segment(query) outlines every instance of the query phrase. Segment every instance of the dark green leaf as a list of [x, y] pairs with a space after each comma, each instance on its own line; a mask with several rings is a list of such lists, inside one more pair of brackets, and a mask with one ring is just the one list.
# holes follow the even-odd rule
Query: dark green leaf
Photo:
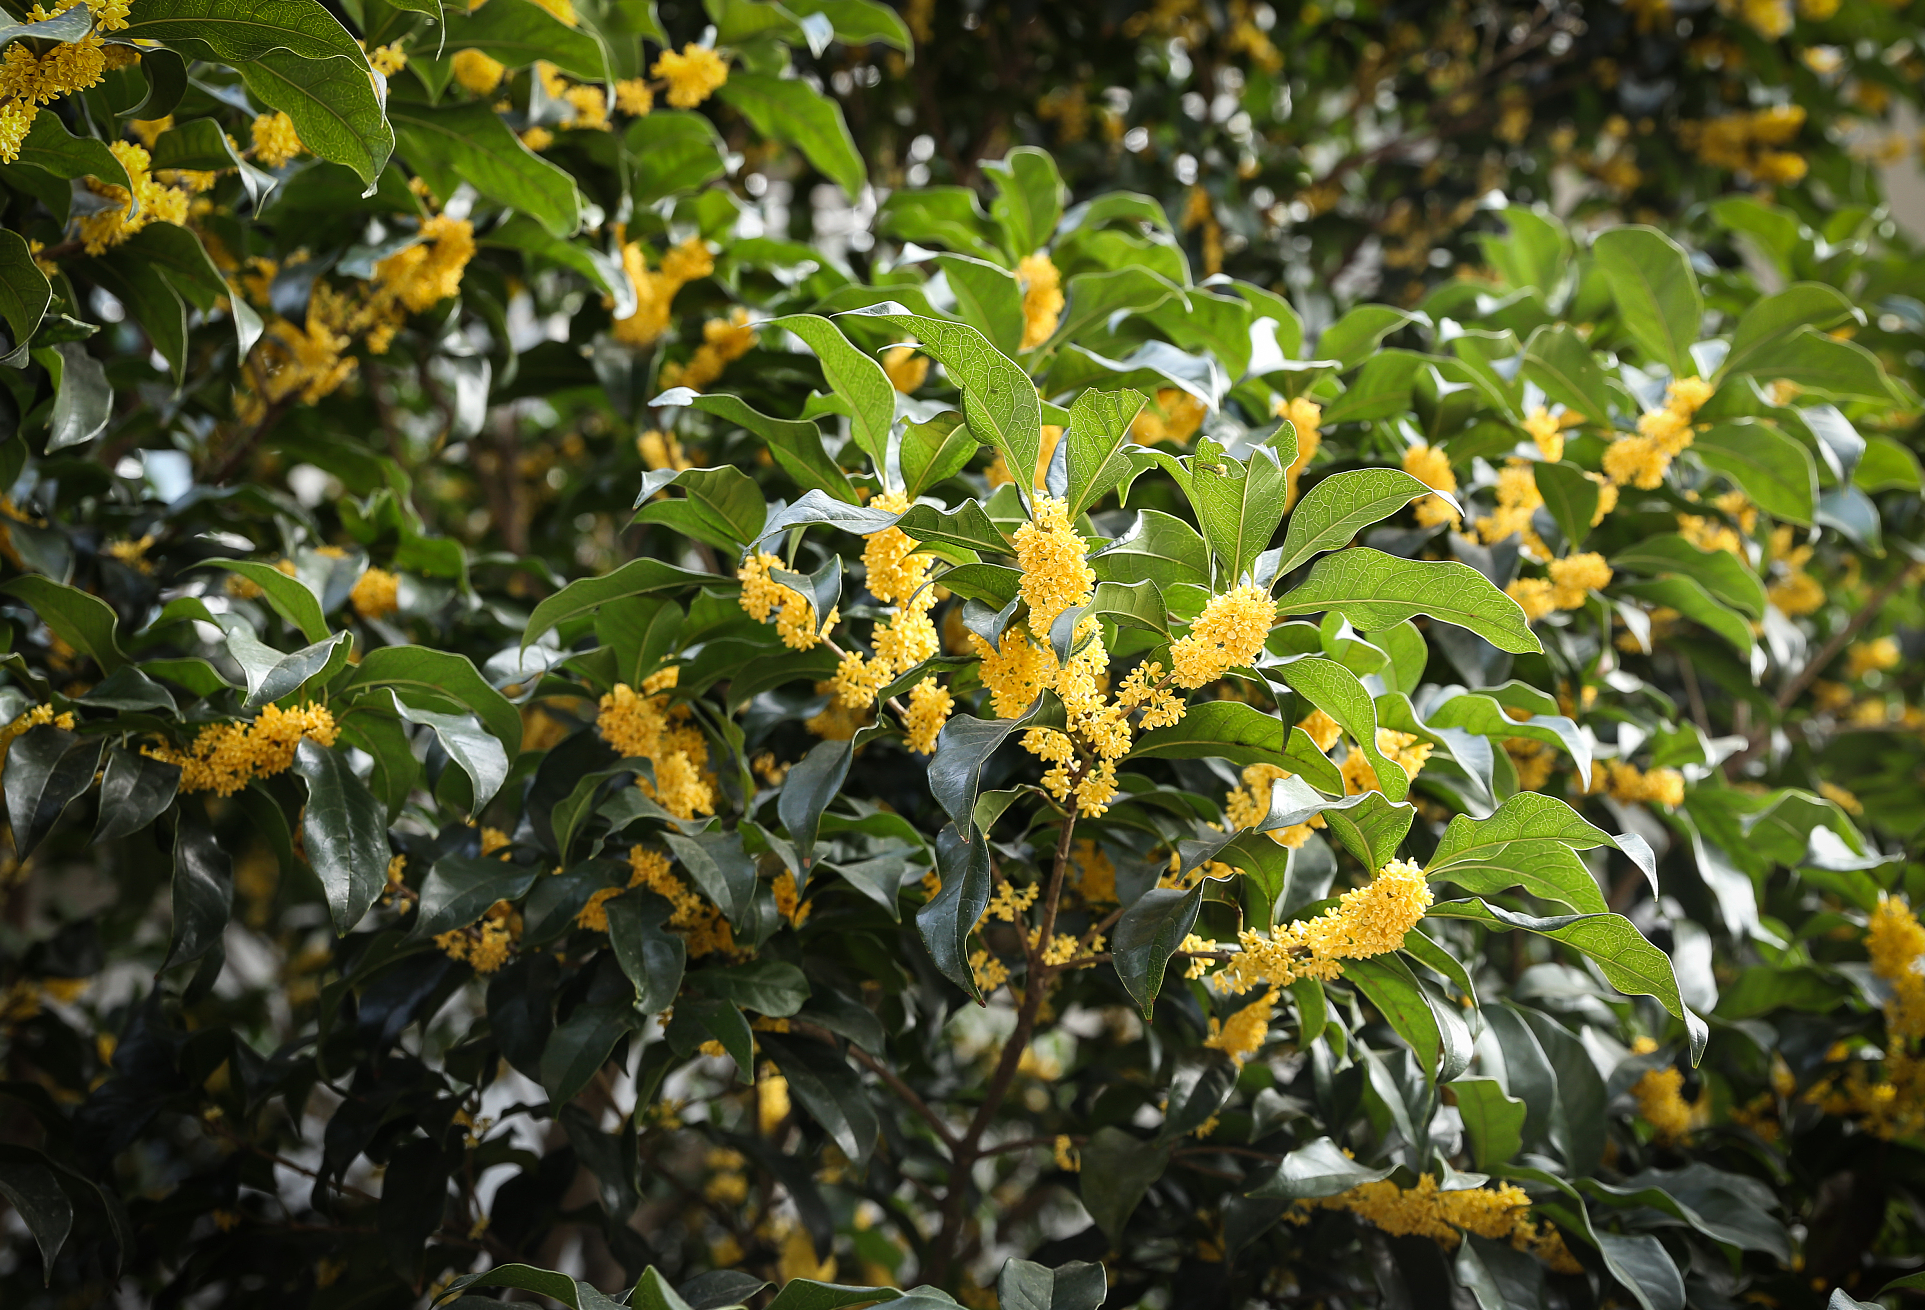
[[1360, 546], [1319, 559], [1304, 582], [1279, 600], [1279, 616], [1337, 612], [1365, 631], [1387, 628], [1421, 613], [1469, 629], [1506, 652], [1523, 653], [1541, 650], [1518, 604], [1470, 566], [1453, 561], [1426, 562], [1402, 559]]
[[1084, 1208], [1113, 1246], [1120, 1246], [1129, 1217], [1167, 1165], [1170, 1148], [1147, 1144], [1120, 1127], [1106, 1126], [1098, 1129], [1081, 1150], [1080, 1190]]
[[1363, 1165], [1341, 1150], [1327, 1137], [1319, 1137], [1284, 1156], [1275, 1173], [1247, 1195], [1254, 1197], [1293, 1200], [1308, 1200], [1337, 1195], [1363, 1184], [1382, 1180], [1393, 1172], [1392, 1165], [1374, 1169]]
[[102, 785], [99, 813], [93, 841], [96, 845], [135, 833], [146, 827], [172, 804], [177, 792], [180, 775], [180, 767], [116, 746], [109, 746]]
[[0, 779], [18, 858], [25, 859], [51, 831], [69, 804], [92, 787], [105, 741], [102, 737], [82, 737], [48, 723], [23, 732], [9, 747]]
[[936, 842], [937, 866], [942, 885], [939, 894], [916, 913], [917, 929], [938, 970], [979, 1003], [983, 1000], [969, 963], [968, 938], [987, 906], [991, 888], [991, 867], [986, 835], [977, 832], [967, 844], [959, 837], [957, 823], [943, 828]]
[[1172, 888], [1151, 888], [1126, 909], [1115, 928], [1112, 942], [1113, 960], [1119, 981], [1147, 1018], [1162, 985], [1168, 961], [1191, 931], [1199, 911], [1203, 889], [1201, 884], [1186, 892]]
[[297, 746], [293, 770], [308, 786], [308, 800], [301, 817], [307, 857], [322, 885], [337, 935], [344, 936], [360, 921], [384, 889], [390, 854], [382, 806], [349, 767], [345, 756], [305, 738]]
[[43, 1281], [50, 1287], [56, 1260], [73, 1226], [73, 1207], [51, 1164], [41, 1152], [22, 1145], [8, 1144], [0, 1147], [0, 1194], [9, 1202], [37, 1243], [43, 1262]]
[[1288, 574], [1316, 553], [1341, 549], [1366, 527], [1394, 513], [1414, 499], [1432, 493], [1432, 489], [1401, 469], [1357, 469], [1332, 475], [1315, 484], [1292, 511], [1276, 576]]
[[579, 227], [581, 198], [571, 175], [527, 149], [485, 100], [439, 106], [396, 101], [389, 107], [398, 147], [407, 162], [444, 200], [464, 181], [489, 199], [536, 218], [552, 235], [570, 237]]
[[[1695, 376], [1698, 370], [1688, 351], [1697, 341], [1704, 307], [1688, 254], [1675, 242], [1654, 228], [1634, 225], [1610, 229], [1599, 236], [1593, 244], [1593, 256], [1612, 291], [1624, 330], [1651, 360], [1664, 364], [1677, 377]], [[1602, 420], [1604, 413], [1589, 416]]]
[[196, 960], [219, 947], [230, 917], [233, 894], [231, 861], [202, 823], [183, 812], [177, 827], [171, 893], [173, 920], [171, 944], [161, 970]]
[[1104, 1265], [1095, 1262], [1073, 1261], [1052, 1269], [1030, 1261], [1012, 1258], [1004, 1264], [997, 1283], [999, 1310], [1098, 1310], [1106, 1298], [1108, 1289]]
[[528, 893], [541, 870], [496, 858], [456, 855], [446, 855], [434, 862], [423, 881], [412, 935], [420, 940], [467, 926], [479, 920], [497, 900], [518, 901]]
[[860, 194], [868, 178], [838, 103], [800, 80], [736, 71], [716, 95], [744, 115], [760, 136], [796, 146], [819, 171], [841, 186], [852, 199]]

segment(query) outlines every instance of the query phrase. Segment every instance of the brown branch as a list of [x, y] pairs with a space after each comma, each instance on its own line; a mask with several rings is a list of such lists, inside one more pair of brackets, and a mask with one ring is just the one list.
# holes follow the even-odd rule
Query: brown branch
[[952, 1154], [958, 1149], [959, 1141], [954, 1132], [902, 1078], [866, 1051], [852, 1042], [847, 1049], [858, 1061], [875, 1073], [915, 1112], [928, 1123]]

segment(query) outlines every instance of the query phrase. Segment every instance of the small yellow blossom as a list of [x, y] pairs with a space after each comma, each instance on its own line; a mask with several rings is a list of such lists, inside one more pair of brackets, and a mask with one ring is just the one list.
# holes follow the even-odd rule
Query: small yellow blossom
[[1172, 645], [1173, 680], [1178, 686], [1193, 689], [1218, 679], [1231, 667], [1248, 664], [1261, 650], [1276, 616], [1276, 604], [1262, 587], [1244, 585], [1224, 594], [1212, 597], [1191, 627], [1191, 631]]
[[651, 71], [654, 77], [668, 81], [667, 101], [673, 107], [687, 109], [699, 105], [728, 81], [728, 64], [712, 49], [690, 43], [679, 53], [666, 49], [658, 58]]

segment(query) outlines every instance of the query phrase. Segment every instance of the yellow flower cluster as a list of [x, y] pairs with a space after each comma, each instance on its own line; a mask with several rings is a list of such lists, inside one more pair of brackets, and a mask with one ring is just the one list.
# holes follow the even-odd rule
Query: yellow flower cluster
[[1207, 413], [1206, 404], [1181, 388], [1167, 387], [1158, 389], [1151, 401], [1132, 421], [1130, 436], [1133, 441], [1146, 445], [1166, 442], [1175, 445], [1183, 444], [1196, 432]]
[[[94, 29], [78, 41], [57, 43], [43, 55], [36, 54], [24, 40], [10, 43], [0, 58], [0, 162], [14, 163], [42, 105], [100, 83], [106, 69], [122, 67], [138, 58], [137, 52], [128, 46], [106, 46], [100, 33], [125, 29], [131, 0], [84, 0], [93, 15]], [[58, 0], [50, 9], [36, 3], [27, 11], [23, 22], [41, 22], [77, 7], [83, 0]]]
[[357, 580], [350, 592], [349, 599], [356, 612], [363, 620], [371, 621], [383, 618], [398, 611], [398, 576], [392, 572], [371, 566]]
[[714, 775], [709, 768], [708, 744], [685, 704], [668, 705], [666, 691], [676, 685], [680, 669], [671, 667], [644, 680], [641, 692], [620, 682], [600, 702], [597, 725], [600, 736], [625, 758], [645, 758], [652, 763], [654, 782], [638, 777], [638, 786], [671, 813], [682, 819], [714, 812]]
[[1653, 1127], [1653, 1141], [1664, 1146], [1679, 1144], [1690, 1135], [1694, 1121], [1694, 1107], [1682, 1098], [1683, 1074], [1674, 1067], [1665, 1067], [1644, 1072], [1631, 1089], [1641, 1117]]
[[[418, 242], [376, 263], [374, 303], [376, 320], [393, 317], [398, 325], [399, 316], [390, 310], [395, 304], [417, 314], [459, 293], [464, 272], [476, 249], [471, 221], [434, 214], [421, 222]], [[377, 343], [370, 329], [370, 347], [376, 354], [385, 353], [386, 342], [393, 334]]]
[[1177, 685], [1191, 690], [1220, 678], [1231, 667], [1248, 664], [1262, 649], [1276, 615], [1276, 605], [1266, 590], [1251, 584], [1211, 598], [1192, 625], [1189, 633], [1174, 642], [1171, 649], [1173, 667], [1172, 680]]
[[737, 307], [728, 317], [706, 320], [703, 330], [703, 341], [686, 365], [670, 362], [661, 367], [659, 381], [663, 388], [682, 386], [701, 392], [717, 380], [729, 364], [745, 355], [758, 342], [757, 334], [749, 322], [746, 309]]
[[824, 621], [818, 622], [813, 602], [810, 598], [772, 579], [769, 572], [784, 565], [779, 556], [764, 552], [749, 557], [737, 571], [742, 590], [739, 603], [744, 610], [759, 621], [766, 622], [774, 615], [778, 632], [785, 644], [795, 650], [808, 650], [819, 644], [823, 633], [839, 620], [839, 606]]
[[1888, 1033], [1898, 1043], [1909, 1043], [1925, 1037], [1925, 972], [1921, 972], [1921, 961], [1925, 959], [1925, 929], [1905, 902], [1883, 892], [1871, 918], [1866, 935], [1867, 953], [1874, 972], [1891, 986], [1892, 993], [1885, 1006]]
[[1065, 610], [1085, 604], [1094, 593], [1095, 573], [1086, 561], [1087, 545], [1069, 522], [1066, 501], [1043, 494], [1036, 497], [1031, 521], [1020, 526], [1013, 537], [1018, 568], [1023, 572], [1019, 592], [1030, 610], [1030, 629], [1045, 638], [1058, 615]]
[[1555, 611], [1579, 609], [1585, 604], [1591, 590], [1604, 588], [1611, 580], [1614, 573], [1599, 553], [1585, 552], [1550, 561], [1548, 579], [1518, 578], [1508, 585], [1506, 591], [1523, 609], [1528, 621], [1534, 622]]
[[950, 692], [940, 686], [932, 675], [923, 679], [911, 689], [903, 725], [909, 750], [919, 754], [933, 754], [938, 737], [954, 708], [954, 701]]
[[[1733, 528], [1724, 518], [1681, 513], [1677, 515], [1680, 535], [1701, 549], [1708, 551], [1724, 551], [1743, 557], [1743, 539], [1755, 531], [1759, 513], [1743, 492], [1734, 490], [1716, 497], [1711, 503], [1738, 526]], [[1699, 500], [1697, 493], [1689, 492], [1686, 499]]]
[[1039, 251], [1020, 259], [1016, 273], [1023, 287], [1022, 306], [1024, 325], [1020, 348], [1027, 352], [1045, 343], [1056, 330], [1065, 301], [1059, 272], [1045, 252]]
[[338, 729], [332, 714], [326, 707], [309, 703], [286, 711], [271, 703], [250, 723], [209, 724], [202, 727], [195, 740], [185, 751], [166, 746], [142, 748], [144, 755], [181, 768], [180, 790], [184, 793], [210, 791], [224, 797], [242, 790], [252, 779], [278, 775], [292, 766], [299, 742], [307, 738], [326, 748], [334, 745]]
[[[719, 910], [672, 872], [669, 859], [660, 853], [638, 846], [630, 849], [628, 856], [631, 867], [630, 888], [645, 887], [669, 901], [675, 909], [667, 925], [685, 938], [688, 956], [697, 958], [714, 953], [733, 953], [736, 948], [729, 923]], [[606, 910], [602, 909], [600, 930], [606, 931]]]
[[[1421, 772], [1434, 748], [1431, 743], [1421, 741], [1413, 734], [1385, 728], [1377, 728], [1375, 742], [1378, 752], [1399, 765], [1412, 780]], [[1373, 766], [1361, 750], [1351, 749], [1339, 767], [1346, 786], [1346, 794], [1357, 795], [1370, 791], [1381, 791], [1380, 781]]]
[[1748, 173], [1763, 181], [1778, 185], [1791, 185], [1803, 179], [1808, 167], [1805, 157], [1793, 151], [1777, 149], [1795, 139], [1805, 122], [1806, 112], [1802, 105], [1788, 104], [1747, 112], [1734, 112], [1704, 121], [1681, 122], [1678, 130], [1681, 143], [1694, 152], [1701, 163], [1723, 169]]
[[71, 731], [76, 727], [76, 719], [73, 711], [64, 711], [56, 714], [50, 704], [38, 704], [29, 708], [0, 729], [0, 766], [4, 765], [5, 754], [12, 741], [33, 728], [50, 724], [61, 729]]
[[[1885, 1140], [1925, 1135], [1925, 1061], [1913, 1049], [1925, 1030], [1925, 929], [1905, 901], [1882, 892], [1867, 929], [1866, 949], [1874, 973], [1892, 988], [1884, 1006], [1887, 1029], [1882, 1076], [1874, 1081], [1864, 1062], [1854, 1062], [1840, 1087], [1835, 1077], [1826, 1078], [1809, 1089], [1803, 1099], [1834, 1115], [1858, 1117], [1866, 1130]], [[1827, 1058], [1833, 1060], [1849, 1058], [1841, 1042]]]
[[1260, 997], [1239, 1009], [1223, 1022], [1212, 1016], [1204, 1047], [1224, 1051], [1239, 1068], [1248, 1057], [1260, 1050], [1266, 1038], [1279, 990], [1273, 985]]
[[1541, 456], [1549, 463], [1561, 460], [1564, 446], [1563, 423], [1542, 405], [1533, 408], [1523, 421], [1522, 426], [1535, 443]]
[[[1402, 463], [1405, 472], [1436, 491], [1455, 494], [1458, 484], [1448, 456], [1441, 448], [1418, 442], [1406, 451]], [[1414, 511], [1420, 526], [1431, 527], [1447, 523], [1455, 527], [1460, 521], [1460, 515], [1441, 497], [1433, 495], [1420, 498], [1415, 504]]]
[[1278, 927], [1268, 937], [1249, 929], [1239, 933], [1240, 952], [1211, 980], [1220, 992], [1241, 992], [1259, 985], [1286, 985], [1303, 976], [1327, 981], [1342, 974], [1342, 960], [1368, 958], [1401, 948], [1406, 934], [1422, 919], [1434, 897], [1420, 867], [1411, 861], [1394, 861], [1384, 866], [1368, 885], [1345, 892], [1336, 905], [1315, 918]]
[[1770, 554], [1774, 579], [1767, 585], [1767, 595], [1771, 603], [1789, 617], [1799, 617], [1813, 613], [1823, 606], [1825, 599], [1824, 587], [1804, 569], [1815, 550], [1811, 545], [1793, 545], [1793, 529], [1788, 526], [1777, 526], [1772, 529]]
[[304, 152], [305, 148], [291, 119], [286, 113], [277, 111], [257, 116], [252, 122], [250, 130], [255, 160], [266, 168], [279, 169]]
[[1710, 383], [1694, 377], [1675, 379], [1667, 388], [1665, 405], [1640, 416], [1635, 434], [1618, 436], [1605, 453], [1603, 463], [1606, 476], [1619, 486], [1627, 484], [1646, 490], [1657, 488], [1674, 458], [1693, 443], [1692, 418], [1714, 392]]
[[1643, 773], [1634, 765], [1624, 761], [1611, 761], [1607, 768], [1593, 770], [1593, 789], [1602, 786], [1612, 798], [1626, 804], [1655, 803], [1673, 807], [1683, 803], [1685, 792], [1684, 777], [1678, 770], [1662, 767]]
[[1117, 899], [1115, 882], [1116, 870], [1113, 861], [1093, 839], [1081, 839], [1072, 844], [1070, 855], [1070, 888], [1079, 894], [1086, 905], [1113, 904]]
[[1735, 15], [1768, 41], [1775, 41], [1790, 32], [1793, 26], [1793, 13], [1791, 0], [1719, 0], [1720, 12]]
[[[126, 188], [89, 178], [85, 180], [90, 191], [111, 203], [97, 212], [76, 217], [76, 227], [87, 254], [97, 255], [124, 242], [151, 222], [163, 222], [180, 225], [187, 221], [189, 196], [186, 191], [161, 185], [150, 173], [151, 157], [146, 149], [130, 142], [115, 141], [108, 147], [121, 163], [134, 187], [131, 196]], [[8, 52], [21, 48], [16, 42]]]
[[1492, 1240], [1508, 1240], [1518, 1250], [1532, 1252], [1557, 1272], [1579, 1272], [1581, 1268], [1566, 1248], [1558, 1230], [1549, 1225], [1540, 1226], [1529, 1217], [1530, 1199], [1519, 1187], [1509, 1184], [1443, 1191], [1434, 1177], [1424, 1174], [1414, 1187], [1405, 1189], [1388, 1180], [1367, 1183], [1331, 1197], [1296, 1202], [1296, 1222], [1302, 1222], [1311, 1208], [1349, 1211], [1394, 1236], [1424, 1236], [1451, 1250], [1458, 1247], [1464, 1230]]
[[[841, 707], [866, 711], [886, 683], [937, 653], [941, 640], [928, 614], [936, 602], [936, 589], [927, 585], [930, 557], [916, 554], [916, 541], [893, 525], [867, 537], [863, 556], [869, 590], [880, 600], [896, 606], [893, 616], [873, 629], [872, 640], [877, 655], [867, 660], [857, 651], [844, 652], [832, 683]], [[911, 691], [910, 719], [905, 723], [912, 750], [930, 754], [954, 700], [929, 677]], [[899, 489], [874, 499], [873, 507], [901, 515], [911, 506], [907, 494]]]
[[679, 54], [672, 50], [665, 50], [658, 58], [651, 71], [653, 76], [668, 82], [667, 101], [673, 107], [687, 109], [699, 105], [728, 81], [728, 64], [712, 49], [689, 42]]
[[700, 236], [691, 236], [665, 253], [659, 271], [648, 269], [645, 248], [634, 241], [623, 245], [623, 265], [637, 298], [637, 307], [631, 315], [614, 320], [613, 329], [616, 340], [637, 347], [652, 345], [668, 328], [673, 298], [684, 285], [708, 276], [715, 270], [713, 256]]
[[436, 935], [434, 944], [448, 956], [458, 961], [464, 960], [479, 974], [490, 974], [499, 970], [512, 954], [514, 943], [521, 937], [522, 917], [508, 901], [494, 902], [479, 923], [470, 927]]
[[506, 73], [506, 66], [480, 50], [471, 48], [457, 51], [451, 60], [451, 70], [455, 81], [466, 90], [477, 96], [490, 96], [500, 84]]
[[1895, 637], [1885, 636], [1871, 640], [1855, 643], [1847, 650], [1847, 677], [1854, 680], [1861, 679], [1871, 672], [1889, 670], [1897, 666], [1901, 657], [1901, 650]]
[[1536, 484], [1533, 464], [1529, 460], [1513, 457], [1499, 474], [1495, 490], [1497, 503], [1493, 513], [1476, 519], [1474, 526], [1480, 541], [1488, 545], [1519, 534], [1524, 550], [1533, 558], [1546, 558], [1550, 553], [1532, 526], [1533, 513], [1545, 503]]
[[930, 359], [918, 353], [913, 346], [903, 345], [890, 348], [884, 352], [882, 363], [885, 373], [896, 391], [906, 394], [912, 393], [920, 388], [926, 380], [930, 369]]
[[1275, 403], [1274, 412], [1291, 423], [1296, 431], [1298, 442], [1296, 459], [1285, 469], [1286, 479], [1285, 506], [1288, 510], [1297, 500], [1299, 477], [1312, 460], [1320, 445], [1321, 406], [1299, 395], [1286, 403], [1279, 400]]

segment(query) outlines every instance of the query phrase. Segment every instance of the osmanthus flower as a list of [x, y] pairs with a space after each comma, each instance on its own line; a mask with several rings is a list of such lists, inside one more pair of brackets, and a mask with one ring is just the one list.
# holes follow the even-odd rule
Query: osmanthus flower
[[1551, 601], [1559, 610], [1574, 610], [1583, 606], [1592, 590], [1600, 590], [1609, 584], [1614, 573], [1599, 552], [1584, 552], [1553, 560], [1548, 568], [1553, 589]]
[[348, 597], [356, 612], [362, 619], [371, 621], [383, 618], [398, 611], [398, 576], [390, 571], [370, 566], [356, 581]]
[[1394, 861], [1384, 866], [1368, 885], [1344, 892], [1338, 904], [1312, 919], [1279, 926], [1269, 935], [1246, 929], [1238, 937], [1240, 951], [1209, 979], [1219, 993], [1237, 993], [1261, 985], [1285, 986], [1299, 978], [1334, 979], [1342, 974], [1344, 960], [1369, 958], [1401, 948], [1406, 934], [1422, 919], [1434, 898], [1421, 868], [1411, 861]]
[[1250, 663], [1261, 650], [1276, 616], [1276, 604], [1265, 589], [1247, 584], [1211, 598], [1185, 635], [1172, 644], [1173, 681], [1179, 686], [1192, 690], [1220, 678], [1229, 668]]
[[600, 702], [596, 728], [603, 739], [624, 757], [650, 760], [655, 780], [639, 777], [637, 783], [644, 793], [680, 819], [714, 812], [715, 776], [709, 768], [708, 744], [686, 705], [669, 705], [666, 693], [679, 681], [679, 667], [672, 667], [645, 678], [640, 691], [620, 682]]
[[1129, 432], [1132, 441], [1146, 445], [1165, 443], [1180, 445], [1194, 435], [1208, 411], [1204, 402], [1185, 390], [1174, 386], [1157, 389], [1149, 403], [1133, 419]]
[[697, 106], [727, 82], [728, 63], [712, 49], [690, 42], [678, 53], [672, 50], [664, 50], [651, 69], [653, 76], [668, 82], [666, 100], [673, 107], [687, 109]]
[[802, 594], [773, 580], [769, 572], [784, 565], [779, 556], [764, 552], [748, 557], [736, 573], [743, 586], [739, 602], [743, 610], [760, 621], [767, 622], [773, 615], [780, 638], [793, 650], [808, 650], [820, 643], [823, 633], [839, 621], [839, 606], [824, 620], [818, 621], [813, 601]]
[[1639, 417], [1636, 434], [1619, 435], [1606, 450], [1603, 458], [1604, 472], [1613, 483], [1649, 490], [1658, 487], [1673, 460], [1693, 443], [1692, 419], [1713, 393], [1713, 385], [1697, 377], [1676, 379], [1668, 385], [1664, 405]]
[[1042, 494], [1036, 498], [1031, 521], [1018, 527], [1013, 539], [1017, 563], [1023, 574], [1019, 591], [1030, 612], [1030, 630], [1046, 636], [1059, 613], [1086, 603], [1094, 593], [1096, 575], [1086, 560], [1087, 545], [1070, 524], [1065, 500]]
[[[1402, 461], [1404, 471], [1437, 492], [1456, 493], [1458, 484], [1448, 456], [1441, 448], [1418, 442], [1407, 449]], [[1461, 516], [1451, 503], [1439, 495], [1423, 496], [1415, 503], [1414, 512], [1421, 526], [1431, 527], [1447, 523], [1455, 527], [1461, 520]]]
[[1279, 993], [1278, 987], [1272, 986], [1255, 1000], [1237, 1010], [1227, 1020], [1209, 1019], [1208, 1033], [1203, 1043], [1206, 1048], [1224, 1051], [1238, 1067], [1263, 1047]]
[[[1676, 1067], [1667, 1066], [1645, 1071], [1631, 1088], [1640, 1116], [1653, 1128], [1653, 1140], [1660, 1145], [1677, 1145], [1687, 1138], [1707, 1107], [1703, 1096], [1697, 1106], [1682, 1099], [1683, 1075]], [[1632, 1053], [1638, 1055], [1649, 1054], [1658, 1048], [1650, 1037], [1640, 1037], [1633, 1042]]]
[[1498, 476], [1496, 487], [1496, 506], [1491, 514], [1478, 518], [1474, 524], [1479, 540], [1485, 544], [1493, 544], [1514, 535], [1519, 535], [1525, 550], [1532, 558], [1547, 559], [1551, 554], [1531, 525], [1534, 512], [1545, 504], [1536, 483], [1533, 463], [1527, 459], [1512, 458]]
[[142, 748], [144, 755], [181, 768], [180, 790], [184, 793], [210, 791], [222, 797], [242, 791], [252, 779], [278, 775], [292, 766], [299, 743], [305, 738], [325, 747], [334, 746], [338, 730], [333, 714], [325, 705], [307, 704], [285, 709], [269, 703], [252, 722], [203, 725], [193, 743], [183, 750], [167, 746]]
[[1436, 1178], [1426, 1173], [1409, 1189], [1388, 1180], [1367, 1183], [1329, 1197], [1297, 1201], [1285, 1217], [1293, 1223], [1305, 1223], [1313, 1209], [1347, 1210], [1393, 1236], [1419, 1236], [1429, 1238], [1448, 1250], [1456, 1249], [1465, 1230], [1487, 1239], [1507, 1241], [1517, 1250], [1532, 1253], [1558, 1273], [1582, 1272], [1554, 1225], [1540, 1224], [1530, 1217], [1531, 1201], [1521, 1188], [1509, 1183], [1444, 1190]]
[[[1375, 744], [1379, 753], [1401, 766], [1407, 776], [1414, 779], [1422, 770], [1434, 748], [1431, 743], [1423, 742], [1413, 734], [1386, 728], [1377, 728]], [[1352, 749], [1339, 766], [1346, 785], [1346, 794], [1355, 795], [1382, 789], [1374, 767], [1361, 750]]]
[[1685, 796], [1685, 782], [1682, 773], [1675, 769], [1659, 768], [1644, 773], [1628, 761], [1610, 761], [1607, 766], [1593, 769], [1593, 789], [1605, 789], [1613, 799], [1627, 804], [1649, 802], [1675, 807], [1683, 803]]
[[153, 221], [183, 226], [188, 218], [189, 195], [185, 190], [164, 186], [154, 179], [150, 171], [151, 157], [147, 149], [128, 141], [114, 141], [108, 147], [133, 182], [133, 190], [91, 178], [85, 180], [90, 191], [110, 203], [95, 212], [75, 217], [75, 224], [87, 254], [96, 255], [121, 244]]
[[497, 972], [513, 954], [514, 945], [520, 938], [523, 926], [522, 916], [509, 901], [500, 900], [491, 905], [479, 922], [471, 926], [436, 935], [433, 940], [438, 949], [455, 960], [465, 960], [477, 973], [485, 975]]
[[1047, 341], [1056, 330], [1065, 301], [1059, 272], [1046, 252], [1039, 251], [1022, 258], [1018, 264], [1017, 275], [1023, 289], [1022, 308], [1024, 327], [1019, 349], [1026, 351], [1034, 349]]
[[1320, 447], [1320, 426], [1322, 406], [1299, 395], [1286, 402], [1279, 398], [1275, 403], [1274, 413], [1292, 424], [1297, 436], [1297, 453], [1295, 459], [1285, 470], [1286, 481], [1285, 502], [1286, 509], [1294, 506], [1298, 492], [1298, 480]]
[[673, 299], [683, 286], [714, 273], [714, 257], [699, 235], [689, 237], [663, 254], [659, 270], [649, 270], [645, 247], [638, 242], [627, 242], [622, 249], [623, 266], [636, 297], [636, 308], [629, 315], [613, 320], [613, 334], [617, 340], [635, 347], [650, 346], [668, 330]]

